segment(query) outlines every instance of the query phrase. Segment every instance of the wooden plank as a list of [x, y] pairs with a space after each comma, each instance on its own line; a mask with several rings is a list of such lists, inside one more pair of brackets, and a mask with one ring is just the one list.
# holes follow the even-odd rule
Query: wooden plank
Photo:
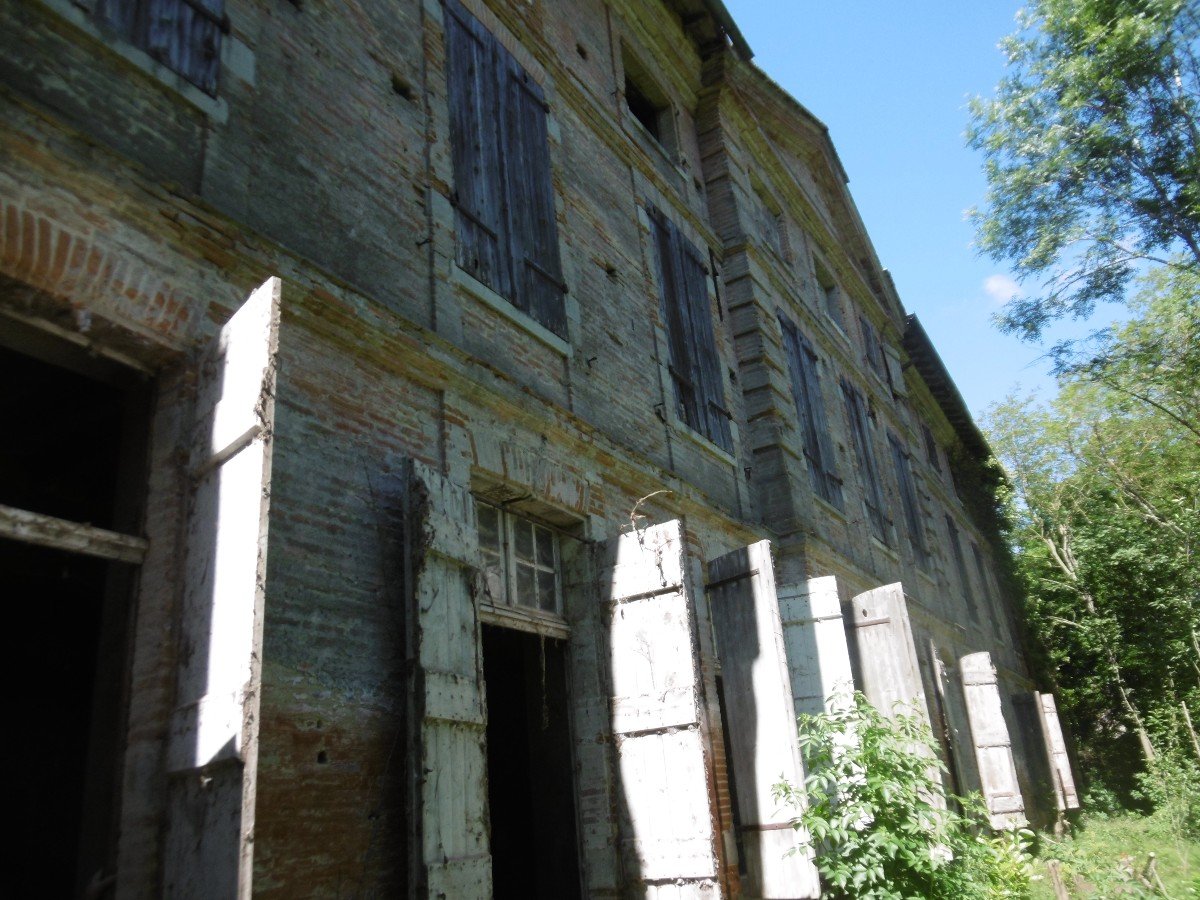
[[856, 682], [871, 703], [883, 714], [890, 716], [898, 709], [910, 715], [916, 715], [929, 725], [930, 720], [902, 585], [894, 583], [859, 594], [851, 601], [852, 616], [847, 622], [852, 662], [855, 668]]
[[820, 895], [819, 879], [812, 863], [813, 850], [806, 836], [790, 827], [794, 811], [775, 802], [772, 789], [781, 779], [800, 789], [806, 776], [799, 753], [795, 711], [769, 540], [762, 541], [712, 560], [708, 565], [709, 580], [708, 596], [721, 666], [730, 753], [729, 763], [737, 788], [736, 801], [746, 867], [745, 896], [761, 898], [814, 898]]
[[987, 651], [964, 655], [958, 662], [982, 791], [992, 827], [999, 829], [1027, 824], [1024, 812], [1024, 801], [1021, 793], [1011, 746], [1010, 732], [1004, 717], [995, 668]]
[[40, 546], [121, 562], [139, 564], [143, 561], [148, 544], [145, 539], [0, 504], [0, 537]]
[[1046, 693], [1036, 695], [1044, 733], [1044, 737], [1051, 768], [1054, 777], [1056, 800], [1060, 812], [1081, 807], [1071, 767], [1066, 743], [1058, 713], [1054, 696]]
[[836, 580], [834, 576], [826, 576], [778, 589], [782, 628], [791, 681], [794, 707], [797, 714], [816, 715], [833, 710], [835, 703], [849, 704], [854, 688], [854, 681]]

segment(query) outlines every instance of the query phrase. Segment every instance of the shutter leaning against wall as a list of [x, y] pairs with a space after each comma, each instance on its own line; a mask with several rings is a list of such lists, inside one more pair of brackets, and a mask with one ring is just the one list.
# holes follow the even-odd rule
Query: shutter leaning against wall
[[501, 152], [503, 138], [500, 115], [499, 70], [501, 49], [493, 36], [455, 0], [445, 0], [445, 26], [452, 153], [455, 184], [454, 203], [456, 214], [456, 261], [459, 267], [504, 297], [513, 297], [510, 259], [505, 248], [505, 196]]
[[783, 633], [791, 679], [794, 707], [797, 714], [816, 715], [849, 706], [855, 685], [835, 576], [823, 576], [793, 585], [779, 586], [778, 593]]
[[997, 829], [1025, 825], [1024, 805], [1012, 752], [1010, 733], [1004, 717], [996, 672], [988, 652], [979, 652], [963, 656], [958, 663], [983, 794], [992, 827]]
[[1073, 776], [1069, 756], [1058, 713], [1054, 696], [1047, 693], [1035, 694], [1040, 712], [1046, 748], [1055, 782], [1055, 792], [1058, 809], [1062, 811], [1080, 808], [1080, 803]]
[[505, 177], [513, 286], [513, 303], [555, 334], [567, 337], [554, 195], [547, 124], [547, 106], [542, 89], [511, 55], [500, 49], [501, 67], [504, 71], [503, 130], [501, 138], [504, 146]]

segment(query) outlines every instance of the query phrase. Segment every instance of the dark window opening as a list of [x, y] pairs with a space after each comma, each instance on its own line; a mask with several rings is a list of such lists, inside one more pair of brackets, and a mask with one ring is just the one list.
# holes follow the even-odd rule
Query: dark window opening
[[483, 628], [483, 655], [488, 720], [486, 729], [493, 894], [494, 900], [567, 900], [581, 897], [576, 830], [572, 753], [570, 737], [565, 642], [486, 624]]
[[937, 443], [931, 430], [928, 425], [922, 424], [922, 431], [926, 454], [927, 462], [936, 472], [941, 473], [941, 466]]
[[[0, 537], [0, 562], [9, 617], [5, 658], [7, 683], [21, 686], [9, 694], [9, 718], [37, 740], [35, 751], [23, 755], [21, 777], [15, 780], [16, 814], [22, 823], [14, 850], [15, 881], [9, 883], [18, 896], [83, 896], [88, 883], [104, 881], [115, 873], [117, 824], [126, 717], [127, 648], [135, 567]], [[0, 504], [125, 533], [136, 533], [141, 493], [129, 485], [139, 483], [146, 418], [140, 386], [113, 384], [0, 347], [0, 420], [5, 422], [7, 438], [0, 446]]]
[[217, 93], [222, 35], [229, 33], [229, 24], [224, 12], [224, 0], [99, 0], [95, 4], [95, 15], [102, 22], [116, 30], [123, 38], [146, 52], [158, 62], [175, 72], [212, 97]]
[[629, 110], [635, 118], [659, 143], [663, 143], [663, 136], [661, 121], [664, 108], [650, 99], [627, 74], [625, 82], [625, 99]]

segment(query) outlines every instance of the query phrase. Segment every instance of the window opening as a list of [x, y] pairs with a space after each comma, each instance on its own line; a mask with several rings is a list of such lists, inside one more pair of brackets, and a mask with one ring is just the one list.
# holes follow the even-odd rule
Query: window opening
[[498, 606], [514, 606], [562, 615], [561, 584], [561, 558], [558, 533], [552, 529], [485, 503], [476, 501], [480, 548], [483, 558], [484, 587], [490, 602]]
[[697, 247], [686, 239], [675, 225], [652, 206], [648, 211], [654, 234], [660, 289], [660, 309], [667, 332], [669, 347], [669, 368], [675, 389], [677, 413], [687, 426], [728, 452], [732, 452], [731, 416], [725, 406], [704, 261]]
[[842, 481], [835, 471], [834, 454], [820, 386], [815, 349], [787, 318], [780, 316], [793, 394], [804, 443], [803, 448], [814, 492], [824, 500], [841, 509], [843, 505]]
[[486, 624], [482, 628], [482, 650], [487, 711], [486, 733], [493, 892], [495, 900], [567, 900], [581, 897], [567, 681], [567, 653], [566, 642]]
[[859, 316], [860, 329], [862, 338], [865, 358], [870, 369], [881, 378], [888, 379], [883, 356], [882, 346], [878, 333], [872, 324], [864, 316]]
[[878, 469], [873, 447], [870, 441], [870, 432], [866, 402], [861, 392], [844, 379], [841, 383], [858, 464], [864, 485], [864, 502], [873, 536], [886, 545], [890, 545], [888, 538], [888, 521], [885, 515], [885, 506]]
[[905, 518], [917, 564], [921, 569], [929, 570], [931, 558], [926, 537], [923, 517], [921, 512], [910, 461], [910, 456], [895, 434], [889, 433], [888, 437], [901, 498]]
[[125, 40], [143, 50], [156, 60], [211, 96], [217, 93], [222, 34], [229, 34], [230, 26], [224, 11], [224, 0], [95, 0], [94, 15], [100, 21], [116, 30]]
[[671, 105], [666, 96], [638, 61], [623, 48], [624, 98], [627, 109], [636, 121], [665, 149], [669, 151], [673, 149]]
[[927, 461], [934, 470], [940, 474], [942, 470], [940, 460], [937, 443], [931, 430], [926, 424], [922, 423], [922, 431], [925, 447]]
[[561, 272], [547, 122], [548, 107], [542, 89], [507, 50], [456, 0], [446, 0], [447, 71], [455, 189], [452, 199], [456, 213], [456, 264], [559, 337], [566, 338], [565, 287]]
[[844, 329], [844, 321], [841, 306], [840, 293], [835, 281], [831, 275], [819, 261], [814, 260], [815, 273], [825, 311], [838, 327]]

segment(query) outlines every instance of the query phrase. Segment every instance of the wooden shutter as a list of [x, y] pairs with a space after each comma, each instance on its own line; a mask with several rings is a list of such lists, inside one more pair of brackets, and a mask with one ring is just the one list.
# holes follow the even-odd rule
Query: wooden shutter
[[262, 626], [266, 569], [281, 281], [273, 277], [253, 293], [209, 345], [200, 363], [189, 467], [192, 480], [186, 538], [177, 699], [168, 740], [167, 765], [170, 776], [165, 883], [168, 895], [184, 897], [229, 897], [248, 890], [253, 843], [253, 790], [256, 757]]
[[836, 580], [832, 575], [808, 580], [800, 584], [780, 587], [778, 591], [783, 633], [790, 673], [794, 706], [797, 714], [817, 715], [831, 710], [835, 704], [848, 705], [855, 687]]
[[853, 616], [847, 624], [852, 662], [855, 668], [857, 684], [872, 704], [882, 713], [891, 716], [898, 706], [906, 715], [915, 715], [929, 725], [928, 708], [920, 676], [920, 670], [902, 585], [894, 583], [859, 594], [852, 601]]
[[1045, 744], [1054, 780], [1056, 802], [1059, 810], [1063, 811], [1080, 808], [1080, 803], [1073, 776], [1069, 756], [1058, 713], [1054, 696], [1047, 693], [1035, 694], [1041, 715]]
[[510, 258], [505, 242], [505, 190], [502, 161], [503, 132], [500, 105], [500, 49], [494, 37], [456, 0], [446, 0], [445, 24], [448, 91], [455, 188], [453, 198], [456, 211], [456, 261], [458, 266], [506, 298], [514, 297]]
[[969, 615], [972, 621], [976, 623], [980, 622], [978, 602], [970, 581], [957, 524], [948, 512], [945, 516], [945, 522], [962, 591]]
[[1002, 828], [1026, 824], [1023, 802], [1012, 752], [1010, 733], [1004, 717], [995, 669], [988, 652], [979, 652], [963, 656], [959, 662], [960, 673], [983, 794], [992, 827]]
[[486, 717], [479, 652], [480, 628], [475, 602], [475, 577], [479, 567], [478, 534], [474, 500], [468, 490], [415, 460], [409, 464], [405, 537], [408, 640], [419, 671], [410, 688], [411, 815], [410, 836], [412, 896], [482, 898], [491, 897], [491, 866], [487, 819]]
[[865, 506], [874, 537], [888, 545], [888, 530], [881, 484], [873, 446], [871, 442], [866, 401], [862, 394], [843, 378], [841, 385], [863, 484]]
[[143, 0], [145, 21], [144, 28], [144, 46], [152, 56], [210, 95], [216, 95], [224, 8], [224, 0]]
[[765, 898], [814, 898], [820, 895], [819, 880], [811, 860], [811, 847], [791, 825], [795, 811], [774, 801], [772, 787], [782, 779], [799, 788], [804, 784], [804, 771], [799, 752], [796, 719], [769, 541], [762, 541], [710, 561], [708, 596], [720, 660], [733, 779], [737, 786], [736, 802], [747, 871], [746, 896]]
[[908, 396], [908, 391], [903, 372], [903, 365], [897, 350], [889, 344], [882, 344], [883, 358], [886, 368], [889, 384], [896, 395], [901, 396]]
[[622, 794], [620, 841], [629, 894], [657, 897], [659, 885], [670, 885], [674, 896], [698, 896], [702, 890], [717, 892], [716, 836], [710, 803], [710, 762], [700, 727], [700, 688], [693, 602], [686, 566], [682, 528], [677, 520], [615, 537], [608, 545], [608, 629], [611, 653], [611, 717]]
[[895, 434], [889, 433], [888, 438], [906, 522], [917, 563], [922, 569], [928, 569], [930, 560], [924, 525], [912, 472], [909, 455]]
[[932, 638], [929, 643], [930, 659], [937, 697], [936, 704], [941, 710], [944, 729], [944, 745], [949, 757], [947, 761], [955, 783], [954, 790], [960, 794], [981, 790], [979, 773], [962, 684], [954, 667], [945, 665]]
[[841, 480], [836, 474], [833, 451], [821, 393], [815, 353], [811, 345], [792, 323], [780, 315], [795, 403], [804, 441], [804, 450], [814, 491], [822, 498], [838, 507], [842, 508]]
[[557, 230], [556, 213], [547, 128], [547, 106], [542, 89], [508, 52], [499, 47], [500, 66], [504, 74], [504, 130], [501, 141], [504, 153], [509, 235], [514, 294], [513, 303], [558, 336], [567, 337]]

